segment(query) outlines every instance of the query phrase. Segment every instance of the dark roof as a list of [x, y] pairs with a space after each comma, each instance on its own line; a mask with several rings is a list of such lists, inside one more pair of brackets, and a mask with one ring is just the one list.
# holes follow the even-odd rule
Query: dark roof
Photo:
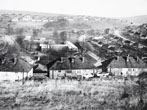
[[114, 57], [109, 59], [108, 59], [102, 62], [102, 67], [104, 68], [108, 67], [109, 64], [113, 61]]
[[41, 64], [37, 64], [39, 65], [35, 65], [33, 68], [33, 73], [46, 73], [47, 71], [47, 67]]
[[0, 71], [4, 71], [15, 72], [29, 72], [32, 68], [33, 66], [21, 59], [18, 59], [17, 63], [15, 65], [11, 62], [8, 62], [8, 61], [3, 64], [0, 64]]
[[143, 72], [145, 71], [141, 72], [138, 76], [140, 78], [147, 78], [147, 72]]
[[138, 58], [138, 62], [136, 59], [137, 58], [129, 57], [129, 61], [125, 60], [128, 58], [126, 57], [121, 57], [123, 56], [119, 57], [119, 60], [116, 59], [118, 58], [114, 58], [107, 61], [107, 64], [105, 61], [106, 66], [105, 64], [105, 67], [118, 68], [147, 68], [147, 64], [145, 62]]
[[75, 58], [73, 63], [70, 64], [70, 62], [69, 58], [65, 58], [64, 57], [63, 62], [58, 61], [54, 64], [53, 65], [50, 69], [58, 70], [73, 69], [89, 69], [94, 68], [94, 66], [90, 61], [85, 58], [84, 57], [84, 62], [82, 62], [79, 58]]

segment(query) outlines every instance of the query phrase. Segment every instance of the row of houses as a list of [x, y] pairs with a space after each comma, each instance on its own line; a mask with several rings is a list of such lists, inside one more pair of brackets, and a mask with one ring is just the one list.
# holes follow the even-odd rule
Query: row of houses
[[72, 64], [68, 63], [67, 59], [63, 59], [65, 60], [61, 63], [62, 62], [58, 61], [52, 65], [49, 69], [49, 77], [52, 78], [56, 78], [60, 75], [63, 75], [64, 73], [71, 74], [81, 75], [94, 73], [95, 74], [103, 74], [103, 72], [106, 72], [114, 74], [116, 76], [138, 76], [141, 72], [146, 71], [147, 73], [147, 65], [144, 61], [139, 58], [126, 56], [127, 57], [119, 56], [118, 57], [114, 57], [109, 59], [102, 62], [100, 63], [103, 64], [97, 67], [94, 66], [94, 62], [90, 61], [89, 60], [85, 58], [84, 62], [82, 62], [78, 59], [74, 59], [74, 62]]
[[53, 62], [47, 62], [46, 65], [45, 65], [38, 63], [38, 64], [34, 66], [25, 61], [21, 59], [19, 59], [16, 65], [2, 64], [0, 64], [0, 81], [7, 80], [15, 81], [17, 80], [21, 80], [24, 78], [29, 78], [37, 76], [41, 77], [45, 77], [47, 76], [54, 79], [55, 78], [66, 73], [67, 74], [72, 74], [81, 75], [94, 73], [95, 74], [103, 74], [103, 72], [108, 72], [113, 74], [117, 76], [121, 75], [124, 76], [136, 76], [140, 74], [141, 72], [146, 71], [147, 73], [147, 64], [143, 62], [140, 58], [120, 56], [116, 57], [114, 57], [109, 59], [102, 62], [100, 63], [103, 64], [97, 67], [94, 66], [94, 62], [86, 58], [85, 57], [84, 62], [79, 58], [74, 58], [74, 60], [72, 60], [68, 58], [63, 58], [61, 62], [61, 60], [57, 60]]
[[[84, 21], [101, 21], [106, 19], [107, 18], [98, 17], [92, 16], [94, 17], [90, 16], [86, 16], [82, 15], [76, 16], [60, 15], [46, 16], [41, 15], [37, 15], [25, 14], [26, 15], [20, 14], [16, 14], [12, 13], [14, 14], [3, 14], [0, 16], [5, 17], [5, 16], [8, 17], [12, 18], [12, 21], [15, 22], [21, 21], [30, 22], [50, 22], [55, 21], [59, 19], [66, 19], [71, 22]], [[112, 20], [116, 20], [114, 19], [109, 19], [110, 21]]]
[[114, 57], [110, 59], [106, 60], [103, 62], [102, 63], [102, 67], [103, 71], [106, 71], [114, 74], [115, 75], [121, 75], [126, 76], [131, 75], [136, 76], [140, 74], [141, 72], [146, 71], [147, 71], [147, 65], [144, 61], [139, 58], [135, 56], [136, 57], [124, 56], [125, 57], [121, 56], [116, 56], [118, 57]]

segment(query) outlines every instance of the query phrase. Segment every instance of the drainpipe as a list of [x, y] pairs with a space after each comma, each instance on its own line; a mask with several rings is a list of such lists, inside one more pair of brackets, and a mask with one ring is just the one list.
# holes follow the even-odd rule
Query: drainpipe
[[50, 77], [50, 70], [51, 69], [47, 68], [47, 75], [49, 79]]
[[23, 75], [22, 81], [22, 84], [24, 84], [24, 68], [22, 73]]
[[110, 74], [111, 72], [111, 64], [110, 66]]
[[117, 61], [119, 61], [120, 57], [121, 56], [117, 56]]

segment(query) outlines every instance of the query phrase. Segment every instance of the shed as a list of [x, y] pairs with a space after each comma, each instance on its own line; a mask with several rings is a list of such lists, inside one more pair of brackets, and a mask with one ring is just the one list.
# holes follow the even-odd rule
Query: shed
[[33, 77], [36, 78], [45, 78], [47, 75], [47, 67], [41, 64], [38, 64], [34, 66], [33, 69]]

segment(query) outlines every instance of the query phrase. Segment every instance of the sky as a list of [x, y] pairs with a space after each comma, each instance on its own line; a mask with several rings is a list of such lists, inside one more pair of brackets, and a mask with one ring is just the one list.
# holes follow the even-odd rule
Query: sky
[[79, 15], [100, 16], [98, 17], [127, 17], [141, 15], [147, 15], [147, 0], [0, 0], [0, 10], [8, 10], [25, 11], [42, 12], [62, 14]]

